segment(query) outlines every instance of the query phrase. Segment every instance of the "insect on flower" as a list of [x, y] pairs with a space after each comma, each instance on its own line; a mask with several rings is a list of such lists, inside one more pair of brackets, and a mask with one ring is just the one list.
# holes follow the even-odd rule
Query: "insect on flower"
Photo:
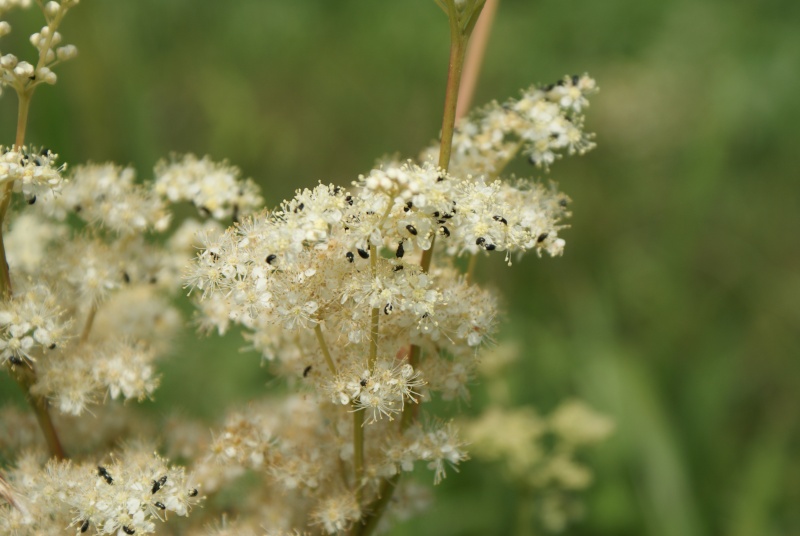
[[98, 476], [104, 478], [106, 482], [110, 485], [112, 485], [114, 481], [110, 474], [108, 472], [105, 467], [101, 466], [97, 467], [98, 472]]
[[151, 491], [152, 495], [153, 494], [157, 493], [166, 482], [167, 481], [167, 477], [166, 475], [157, 480], [153, 480], [153, 485]]

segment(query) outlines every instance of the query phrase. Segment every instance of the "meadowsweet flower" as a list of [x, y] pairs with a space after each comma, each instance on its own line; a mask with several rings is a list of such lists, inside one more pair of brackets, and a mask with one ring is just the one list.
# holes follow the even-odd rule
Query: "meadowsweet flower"
[[[519, 99], [512, 99], [503, 104], [494, 102], [460, 121], [454, 136], [450, 172], [456, 175], [474, 174], [496, 177], [516, 154], [520, 152], [527, 155], [532, 163], [546, 170], [563, 154], [582, 154], [594, 148], [593, 135], [584, 132], [582, 111], [589, 105], [588, 96], [596, 92], [597, 88], [595, 81], [586, 75], [565, 77], [556, 83], [545, 86], [534, 86], [524, 91]], [[427, 159], [438, 153], [438, 145], [427, 149], [423, 154], [423, 159]]]
[[446, 465], [448, 464], [456, 470], [459, 463], [469, 458], [464, 450], [466, 444], [459, 437], [458, 432], [453, 423], [449, 422], [442, 425], [434, 425], [427, 431], [421, 431], [416, 441], [411, 448], [417, 451], [420, 459], [428, 462], [427, 467], [435, 471], [434, 483], [438, 484], [446, 475]]
[[[28, 92], [42, 83], [55, 84], [58, 76], [51, 70], [59, 63], [74, 58], [77, 54], [77, 49], [72, 45], [62, 45], [63, 38], [58, 29], [66, 13], [77, 4], [79, 0], [61, 0], [60, 2], [50, 1], [45, 3], [38, 2], [47, 24], [29, 37], [29, 41], [37, 50], [39, 59], [35, 62], [37, 67], [26, 61], [18, 61], [16, 57], [10, 54], [0, 57], [0, 89], [6, 85], [10, 86], [19, 93]], [[14, 7], [27, 7], [32, 3], [27, 0], [0, 0], [0, 17]], [[10, 25], [4, 21], [0, 21], [0, 37], [10, 32]]]
[[508, 408], [493, 405], [479, 417], [464, 424], [467, 439], [471, 442], [473, 455], [478, 458], [500, 462], [506, 478], [532, 492], [542, 505], [538, 515], [543, 525], [553, 531], [562, 530], [572, 520], [579, 517], [580, 505], [574, 498], [575, 492], [586, 489], [592, 481], [592, 471], [574, 458], [577, 447], [595, 443], [607, 437], [614, 425], [607, 417], [596, 412], [580, 401], [572, 400], [563, 403], [548, 416], [541, 417], [532, 407]]
[[37, 150], [32, 148], [24, 147], [18, 150], [0, 146], [0, 184], [13, 181], [15, 191], [21, 191], [29, 205], [34, 203], [39, 198], [59, 190], [63, 182], [61, 174], [65, 169], [64, 165], [58, 166], [54, 165], [59, 156], [46, 149]]
[[416, 404], [420, 395], [417, 390], [425, 383], [420, 377], [420, 373], [407, 363], [393, 363], [389, 360], [380, 360], [372, 370], [365, 366], [355, 367], [347, 372], [342, 372], [331, 380], [326, 387], [331, 397], [332, 402], [344, 405], [353, 404], [355, 410], [363, 410], [367, 412], [366, 424], [372, 424], [385, 416], [390, 420], [404, 409], [406, 399]]
[[63, 317], [63, 310], [59, 307], [57, 297], [45, 285], [35, 285], [24, 293], [16, 296], [0, 305], [0, 364], [8, 363], [19, 365], [24, 361], [35, 362], [38, 355], [64, 345], [69, 337], [69, 319]]
[[[424, 463], [438, 483], [469, 456], [455, 423], [428, 419], [417, 423], [405, 404], [422, 404], [436, 397], [467, 400], [481, 352], [494, 338], [499, 308], [495, 294], [472, 283], [454, 257], [502, 252], [507, 261], [528, 251], [561, 255], [569, 199], [552, 185], [501, 178], [505, 165], [519, 153], [544, 170], [563, 154], [583, 153], [594, 147], [581, 116], [595, 87], [593, 79], [581, 75], [525, 91], [519, 99], [488, 106], [459, 124], [449, 171], [434, 164], [435, 146], [419, 161], [387, 159], [346, 187], [319, 183], [266, 211], [257, 185], [229, 164], [189, 154], [158, 162], [153, 180], [137, 181], [134, 170], [108, 163], [78, 166], [67, 176], [51, 151], [0, 147], [0, 181], [35, 206], [14, 214], [6, 243], [12, 278], [0, 307], [0, 364], [30, 376], [29, 393], [41, 408], [48, 405], [70, 418], [64, 436], [83, 446], [108, 445], [134, 417], [118, 418], [113, 401], [88, 426], [75, 419], [96, 402], [151, 398], [159, 383], [157, 360], [168, 352], [182, 317], [171, 301], [181, 284], [197, 304], [197, 326], [222, 333], [237, 325], [274, 375], [301, 393], [266, 400], [229, 413], [223, 424], [209, 435], [202, 424], [171, 421], [163, 431], [167, 451], [192, 460], [192, 477], [137, 442], [101, 460], [81, 451], [76, 462], [46, 461], [36, 453], [18, 458], [9, 475], [24, 508], [0, 507], [0, 532], [24, 535], [60, 533], [64, 530], [122, 535], [154, 533], [170, 513], [183, 516], [201, 500], [198, 487], [213, 493], [250, 471], [264, 482], [236, 506], [249, 517], [231, 524], [224, 518], [209, 533], [287, 535], [306, 529], [328, 534], [343, 533], [368, 517], [390, 478]], [[475, 435], [526, 469], [525, 483], [570, 491], [587, 486], [592, 474], [571, 457], [576, 447], [602, 439], [611, 424], [575, 403], [542, 420], [491, 415]], [[29, 38], [40, 58], [28, 61], [9, 54], [0, 56], [0, 85], [16, 89], [25, 105], [36, 85], [56, 83], [55, 65], [78, 54], [59, 31], [63, 16], [78, 0], [39, 2], [46, 24]], [[424, 501], [403, 482], [389, 510], [400, 516], [417, 510]], [[477, 17], [481, 1], [459, 0], [453, 5], [459, 26]], [[11, 415], [18, 447], [38, 448], [24, 421]], [[173, 203], [193, 204], [200, 218], [188, 218], [171, 229]], [[551, 433], [562, 450], [550, 457], [539, 457], [539, 437]], [[503, 443], [496, 423], [532, 428]], [[0, 0], [0, 14], [27, 1]], [[0, 38], [12, 29], [0, 21]], [[0, 450], [11, 442], [0, 435]]]
[[155, 166], [155, 191], [172, 202], [187, 201], [193, 204], [201, 214], [220, 220], [238, 220], [240, 215], [247, 214], [259, 209], [263, 201], [256, 184], [251, 179], [243, 180], [239, 178], [240, 171], [226, 162], [218, 163], [213, 162], [207, 157], [200, 159], [193, 155], [189, 154], [182, 157], [173, 156], [170, 162], [162, 161]]
[[147, 185], [140, 185], [135, 182], [135, 171], [131, 168], [124, 168], [111, 164], [91, 164], [75, 168], [66, 186], [61, 190], [60, 195], [54, 195], [43, 204], [43, 210], [50, 216], [59, 220], [65, 219], [68, 214], [74, 214], [79, 218], [94, 226], [101, 225], [120, 234], [139, 234], [148, 230], [164, 231], [169, 225], [170, 217], [163, 202]]
[[31, 513], [31, 519], [26, 523], [15, 522], [14, 509], [0, 508], [0, 527], [16, 524], [14, 534], [27, 535], [62, 532], [66, 526], [76, 527], [80, 531], [87, 523], [99, 533], [112, 534], [155, 534], [156, 522], [164, 521], [168, 513], [185, 516], [200, 499], [194, 482], [187, 476], [182, 468], [168, 465], [168, 461], [152, 454], [142, 447], [130, 447], [108, 461], [98, 464], [49, 461], [43, 472], [38, 469], [38, 460], [21, 458], [9, 474], [10, 481], [26, 499], [26, 505]]
[[312, 511], [310, 515], [312, 524], [316, 525], [320, 525], [326, 534], [338, 534], [349, 529], [352, 524], [360, 519], [361, 515], [361, 508], [353, 493], [345, 490], [340, 490], [333, 495], [320, 501]]
[[610, 435], [614, 428], [614, 422], [606, 416], [596, 411], [580, 400], [568, 400], [561, 404], [550, 417], [550, 425], [554, 432], [560, 436], [565, 441], [573, 445], [589, 445], [603, 441]]

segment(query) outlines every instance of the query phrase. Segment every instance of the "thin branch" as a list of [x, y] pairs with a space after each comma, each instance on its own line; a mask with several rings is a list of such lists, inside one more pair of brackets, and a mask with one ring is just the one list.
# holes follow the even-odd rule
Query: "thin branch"
[[332, 374], [336, 375], [337, 371], [326, 343], [319, 323], [317, 323], [314, 329], [318, 342], [322, 351], [327, 364]]

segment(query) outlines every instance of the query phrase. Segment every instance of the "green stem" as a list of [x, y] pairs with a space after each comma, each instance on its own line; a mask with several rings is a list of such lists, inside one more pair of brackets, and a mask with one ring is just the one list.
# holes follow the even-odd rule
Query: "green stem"
[[364, 410], [358, 409], [353, 404], [353, 432], [354, 454], [355, 495], [357, 503], [360, 505], [363, 497], [363, 491], [362, 487], [364, 472]]
[[[49, 412], [49, 405], [46, 398], [31, 393], [31, 388], [36, 380], [35, 370], [31, 367], [26, 369], [18, 366], [16, 371], [12, 375], [23, 390], [30, 405], [33, 410], [52, 456], [59, 460], [67, 458]], [[12, 289], [9, 269], [2, 230], [2, 226], [9, 209], [13, 188], [13, 182], [7, 182], [2, 189], [2, 197], [0, 197], [0, 296], [4, 300], [9, 300], [12, 296]], [[18, 108], [17, 127], [15, 141], [15, 150], [21, 150], [24, 144], [32, 90], [18, 91]]]
[[91, 307], [86, 320], [79, 340], [79, 344], [85, 344], [88, 340], [98, 308], [96, 303], [93, 303]]
[[24, 391], [26, 398], [34, 412], [45, 439], [49, 451], [52, 456], [59, 460], [66, 459], [66, 455], [59, 438], [49, 412], [49, 405], [47, 399], [41, 396], [35, 395], [31, 392], [31, 388], [36, 380], [36, 375], [33, 368], [25, 368], [24, 365], [15, 368], [12, 375], [16, 381]]
[[325, 358], [327, 364], [332, 374], [336, 375], [337, 371], [326, 343], [319, 323], [317, 323], [314, 329], [318, 342]]
[[[377, 360], [379, 329], [379, 324], [380, 312], [379, 308], [372, 308], [371, 313], [371, 324], [370, 335], [369, 354], [368, 367], [371, 373], [373, 371]], [[377, 271], [377, 255], [378, 255], [376, 246], [370, 246], [370, 254], [372, 275], [373, 279], [376, 277]]]
[[[444, 0], [443, 7], [447, 7], [450, 23], [451, 42], [449, 63], [438, 166], [445, 171], [449, 168], [456, 117], [459, 92], [464, 61], [470, 34], [474, 25], [474, 20], [469, 23], [466, 28], [461, 28], [454, 0]], [[377, 497], [365, 510], [367, 514], [362, 524], [356, 524], [351, 531], [352, 536], [368, 536], [374, 531], [391, 499], [400, 477], [400, 473], [382, 482]], [[404, 432], [414, 422], [416, 409], [409, 404], [403, 411], [400, 426]], [[435, 235], [431, 247], [423, 252], [420, 263], [421, 269], [425, 272], [429, 272], [435, 243]], [[410, 345], [409, 364], [416, 369], [420, 361], [421, 349], [416, 345]], [[484, 2], [480, 1], [474, 16], [477, 17]]]
[[395, 489], [399, 481], [400, 472], [388, 479], [385, 479], [381, 484], [377, 497], [369, 506], [369, 515], [365, 520], [363, 524], [355, 525], [351, 536], [368, 536], [375, 530], [393, 495]]
[[[354, 404], [353, 409], [353, 423], [354, 431], [353, 435], [354, 449], [354, 464], [356, 500], [360, 504], [363, 498], [362, 485], [364, 473], [364, 411], [357, 409]], [[368, 363], [368, 368], [371, 373], [374, 370], [377, 359], [378, 349], [380, 308], [371, 308], [371, 320]], [[372, 277], [375, 278], [377, 274], [377, 268], [378, 252], [376, 246], [370, 245], [370, 260]]]
[[[2, 197], [0, 197], [0, 294], [3, 299], [9, 299], [12, 294], [12, 289], [8, 264], [4, 241], [2, 237], [2, 226], [8, 211], [11, 200], [13, 188], [13, 181], [10, 181], [2, 187]], [[31, 97], [31, 92], [18, 92], [18, 111], [16, 135], [14, 150], [20, 151], [24, 143], [26, 129]]]
[[446, 171], [449, 167], [452, 148], [452, 141], [454, 133], [458, 95], [468, 39], [461, 35], [457, 22], [451, 21], [451, 36], [450, 59], [446, 89], [439, 159], [438, 163], [439, 167]]
[[18, 111], [17, 126], [15, 142], [15, 149], [20, 150], [24, 144], [24, 140], [26, 132], [29, 111], [32, 94], [32, 90], [18, 92]]

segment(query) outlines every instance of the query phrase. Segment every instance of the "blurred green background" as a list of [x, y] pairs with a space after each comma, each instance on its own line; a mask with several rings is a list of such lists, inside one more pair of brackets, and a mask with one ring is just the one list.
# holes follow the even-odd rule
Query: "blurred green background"
[[[588, 111], [587, 129], [597, 132], [598, 149], [586, 156], [557, 163], [550, 174], [573, 199], [574, 216], [563, 259], [526, 259], [507, 269], [499, 259], [479, 265], [479, 280], [497, 285], [505, 296], [508, 322], [499, 340], [519, 340], [526, 352], [512, 379], [515, 401], [549, 411], [564, 397], [579, 396], [617, 420], [615, 437], [586, 456], [596, 471], [596, 482], [586, 496], [586, 518], [566, 531], [573, 535], [756, 536], [800, 534], [800, 307], [800, 251], [794, 230], [800, 230], [800, 73], [800, 2], [793, 0], [732, 1], [728, 0], [501, 0], [475, 103], [508, 98], [533, 82], [551, 82], [567, 74], [589, 72], [602, 87]], [[146, 179], [155, 161], [175, 150], [227, 158], [263, 185], [269, 206], [318, 181], [348, 183], [386, 152], [413, 157], [438, 134], [446, 73], [448, 29], [444, 16], [431, 0], [394, 2], [335, 0], [86, 0], [70, 14], [63, 28], [66, 41], [77, 45], [82, 56], [59, 69], [59, 85], [36, 91], [27, 141], [52, 147], [69, 163], [112, 160], [135, 165]], [[187, 334], [182, 353], [164, 366], [163, 386], [146, 410], [159, 414], [177, 407], [189, 415], [216, 419], [230, 401], [243, 402], [271, 388], [256, 356], [240, 352], [241, 338], [196, 340]], [[398, 527], [392, 534], [509, 534], [515, 522], [515, 498], [495, 469], [472, 462], [436, 489], [437, 503], [426, 515]], [[15, 33], [3, 40], [2, 52], [32, 50], [24, 40], [37, 18], [16, 13]], [[12, 142], [17, 99], [9, 92], [0, 99], [0, 139]], [[0, 398], [13, 397], [14, 387], [3, 377]], [[481, 387], [470, 411], [480, 410]]]

